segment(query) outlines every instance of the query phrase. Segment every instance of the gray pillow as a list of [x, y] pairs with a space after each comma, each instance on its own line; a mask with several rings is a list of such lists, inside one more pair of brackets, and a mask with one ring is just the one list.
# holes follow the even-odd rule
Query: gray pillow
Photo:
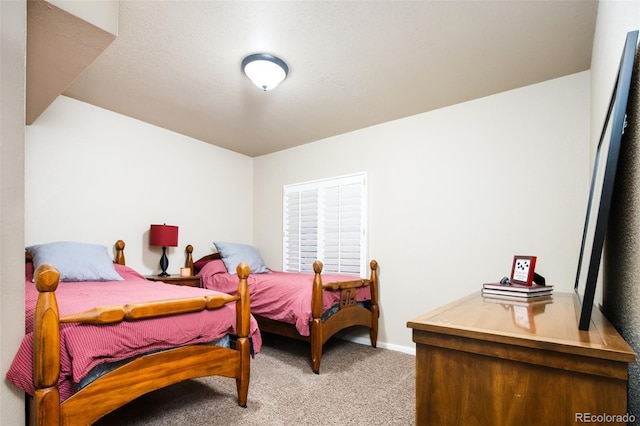
[[258, 251], [252, 246], [234, 243], [220, 242], [213, 242], [220, 255], [229, 273], [234, 274], [236, 273], [236, 268], [239, 263], [244, 262], [250, 266], [250, 273], [255, 274], [270, 272], [264, 263]]
[[105, 246], [93, 244], [62, 241], [29, 246], [25, 249], [33, 256], [34, 270], [43, 264], [51, 264], [60, 272], [60, 282], [83, 281], [119, 281], [124, 280], [117, 272]]

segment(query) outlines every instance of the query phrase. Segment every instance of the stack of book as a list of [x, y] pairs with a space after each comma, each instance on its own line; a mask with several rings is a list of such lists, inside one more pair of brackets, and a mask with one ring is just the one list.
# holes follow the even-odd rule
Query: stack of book
[[489, 283], [484, 283], [482, 289], [482, 294], [487, 297], [507, 299], [509, 300], [532, 301], [538, 301], [542, 298], [546, 299], [550, 298], [553, 290], [553, 286], [547, 285], [543, 286], [534, 284], [530, 286], [515, 284]]

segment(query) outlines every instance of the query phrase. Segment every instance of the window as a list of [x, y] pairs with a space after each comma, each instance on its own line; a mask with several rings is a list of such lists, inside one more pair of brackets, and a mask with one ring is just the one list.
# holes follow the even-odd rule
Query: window
[[290, 272], [313, 272], [313, 262], [320, 259], [324, 265], [323, 272], [366, 276], [367, 271], [366, 252], [366, 175], [363, 173], [354, 175], [298, 184], [284, 186], [283, 205], [283, 270]]

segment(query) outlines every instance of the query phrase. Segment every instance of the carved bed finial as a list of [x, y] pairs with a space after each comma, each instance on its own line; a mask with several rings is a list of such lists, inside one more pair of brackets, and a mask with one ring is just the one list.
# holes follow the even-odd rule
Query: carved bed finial
[[125, 244], [123, 240], [118, 240], [115, 244], [116, 253], [115, 260], [117, 264], [121, 265], [125, 265], [125, 261], [124, 252]]
[[193, 276], [195, 275], [193, 258], [192, 256], [193, 250], [193, 246], [189, 244], [190, 245], [187, 245], [185, 250], [187, 254], [185, 263], [185, 267], [190, 268], [191, 274]]

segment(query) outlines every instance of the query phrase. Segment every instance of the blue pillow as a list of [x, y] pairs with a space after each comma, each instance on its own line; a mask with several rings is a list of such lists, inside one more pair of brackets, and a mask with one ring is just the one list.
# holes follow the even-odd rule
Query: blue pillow
[[239, 263], [244, 262], [250, 266], [250, 273], [255, 274], [270, 272], [264, 264], [264, 262], [259, 253], [254, 247], [247, 245], [233, 243], [219, 242], [213, 242], [220, 255], [229, 273], [234, 274], [236, 273], [236, 268]]
[[30, 246], [25, 249], [33, 256], [34, 270], [43, 264], [51, 264], [60, 272], [60, 282], [85, 281], [119, 281], [124, 280], [117, 272], [105, 246], [92, 244], [63, 241]]

